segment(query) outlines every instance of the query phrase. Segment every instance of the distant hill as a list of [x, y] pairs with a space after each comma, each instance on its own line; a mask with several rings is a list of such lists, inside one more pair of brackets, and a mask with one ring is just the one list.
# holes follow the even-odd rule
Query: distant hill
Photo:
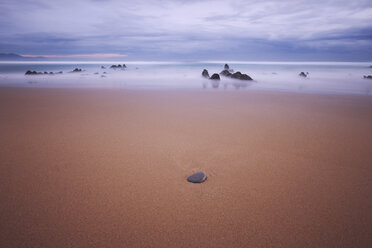
[[46, 58], [42, 57], [35, 57], [29, 58], [31, 57], [25, 57], [21, 55], [13, 53], [0, 53], [0, 61], [15, 61], [32, 60], [43, 60]]
[[13, 53], [0, 53], [0, 60], [23, 60], [24, 58], [23, 56]]

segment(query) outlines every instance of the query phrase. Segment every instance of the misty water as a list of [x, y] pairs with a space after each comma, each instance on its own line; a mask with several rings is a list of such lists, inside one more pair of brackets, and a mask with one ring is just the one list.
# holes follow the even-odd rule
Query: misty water
[[[212, 88], [212, 80], [206, 79], [201, 76], [202, 69], [207, 69], [210, 75], [222, 72], [225, 62], [219, 61], [189, 63], [179, 62], [0, 62], [0, 86], [24, 87], [59, 88], [115, 88], [138, 89], [183, 89], [229, 90], [267, 90], [312, 93], [328, 93], [372, 95], [372, 80], [363, 78], [364, 75], [372, 75], [371, 63], [363, 62], [234, 62], [228, 62], [231, 69], [245, 73], [252, 77], [254, 81], [242, 81], [221, 76], [218, 89]], [[27, 70], [42, 72], [64, 72], [61, 74], [24, 75]], [[111, 69], [110, 65], [126, 64], [127, 69]], [[309, 73], [307, 78], [298, 76], [301, 71]], [[79, 68], [84, 71], [71, 73], [74, 68]]]

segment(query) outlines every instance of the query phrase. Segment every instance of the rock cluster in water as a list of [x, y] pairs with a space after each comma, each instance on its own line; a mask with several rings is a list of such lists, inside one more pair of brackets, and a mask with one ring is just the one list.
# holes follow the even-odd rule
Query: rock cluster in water
[[72, 72], [82, 72], [83, 70], [79, 68], [75, 68]]
[[[229, 68], [231, 67], [227, 64], [224, 65], [224, 70], [219, 73], [215, 73], [211, 76], [209, 76], [209, 74], [208, 70], [204, 69], [202, 72], [202, 76], [209, 79], [213, 80], [212, 83], [212, 87], [214, 88], [218, 88], [219, 86], [219, 80], [221, 79], [220, 76], [228, 77], [228, 78], [241, 80], [244, 81], [253, 80], [249, 75], [241, 73], [240, 71], [236, 72], [233, 72], [235, 71]], [[239, 82], [232, 83], [232, 85], [237, 88], [243, 87], [247, 87], [247, 83]], [[226, 88], [229, 83], [225, 83], [225, 88]], [[206, 88], [206, 84], [204, 84], [204, 88]]]
[[117, 65], [111, 65], [110, 68], [113, 69], [124, 69], [128, 67], [124, 64], [123, 65], [119, 64]]
[[229, 65], [225, 63], [224, 70], [220, 72], [220, 75], [227, 77], [234, 78], [232, 79], [247, 80], [253, 80], [249, 75], [241, 73], [240, 71], [234, 73], [234, 70], [230, 69]]
[[224, 66], [224, 70], [219, 73], [220, 74], [214, 73], [210, 78], [208, 72], [205, 68], [204, 71], [203, 69], [202, 76], [213, 80], [220, 80], [220, 75], [222, 76], [229, 77], [234, 79], [245, 80], [253, 80], [249, 75], [238, 72], [240, 71], [233, 73], [235, 72], [231, 69], [230, 68], [228, 64], [225, 64]]
[[25, 75], [43, 75], [41, 74], [45, 75], [49, 74], [48, 75], [60, 74], [64, 73], [62, 71], [56, 72], [40, 72], [28, 70], [25, 72]]
[[363, 78], [368, 79], [372, 79], [372, 75], [365, 76], [364, 74]]
[[302, 72], [298, 75], [302, 77], [307, 77], [309, 73], [308, 72], [304, 73], [306, 72]]

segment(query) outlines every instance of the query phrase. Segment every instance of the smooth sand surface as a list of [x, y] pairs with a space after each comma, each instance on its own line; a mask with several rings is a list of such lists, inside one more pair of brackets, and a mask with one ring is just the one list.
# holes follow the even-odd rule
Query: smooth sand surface
[[[75, 89], [34, 89], [0, 88], [0, 247], [370, 247], [372, 243], [372, 97], [236, 91], [147, 91]], [[208, 178], [202, 185], [187, 182], [187, 177], [197, 171], [206, 171]]]

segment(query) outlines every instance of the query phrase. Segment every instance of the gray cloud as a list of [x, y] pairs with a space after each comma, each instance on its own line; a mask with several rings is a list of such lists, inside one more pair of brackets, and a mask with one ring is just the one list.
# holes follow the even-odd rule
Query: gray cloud
[[[311, 49], [314, 54], [326, 50], [335, 52], [335, 58], [340, 58], [336, 53], [345, 50], [355, 55], [345, 54], [345, 59], [358, 57], [362, 60], [371, 59], [372, 2], [363, 0], [349, 1], [342, 0], [338, 1], [325, 0], [321, 1], [286, 0], [280, 1], [253, 1], [235, 0], [213, 1], [185, 1], [155, 0], [145, 1], [93, 0], [71, 1], [23, 0], [17, 1], [3, 0], [0, 4], [0, 51], [43, 54], [118, 52], [128, 54], [133, 58], [150, 56], [157, 57], [187, 58], [203, 59], [214, 58], [219, 55], [234, 58], [244, 55], [269, 59], [274, 55], [284, 59], [291, 53], [298, 52], [298, 59]], [[323, 59], [332, 59], [332, 53], [324, 53]]]

